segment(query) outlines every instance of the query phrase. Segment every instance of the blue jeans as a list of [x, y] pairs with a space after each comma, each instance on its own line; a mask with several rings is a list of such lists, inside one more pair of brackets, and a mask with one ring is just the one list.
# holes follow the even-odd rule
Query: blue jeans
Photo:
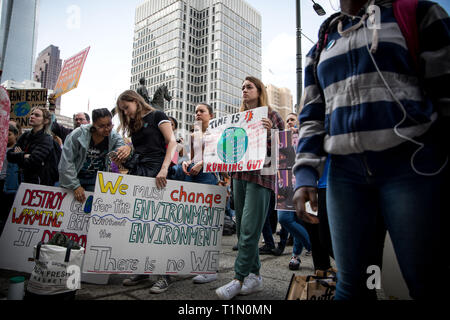
[[376, 174], [369, 175], [365, 169], [362, 161], [349, 167], [347, 158], [333, 156], [331, 161], [327, 192], [327, 201], [330, 229], [338, 274], [338, 279], [335, 300], [360, 299], [367, 290], [367, 279], [373, 274], [367, 274], [367, 268], [376, 261], [382, 261], [384, 237], [380, 238], [380, 222], [389, 232], [402, 273], [413, 299], [433, 298], [439, 287], [445, 288], [446, 275], [437, 281], [432, 275], [445, 266], [441, 261], [449, 252], [443, 250], [442, 231], [445, 227], [442, 222], [442, 207], [440, 201], [443, 193], [441, 175], [431, 177], [421, 176], [413, 172], [408, 162], [399, 165], [393, 162], [391, 168], [378, 170]]
[[281, 225], [293, 236], [294, 240], [293, 251], [293, 255], [300, 255], [304, 247], [309, 251], [311, 250], [311, 245], [309, 236], [307, 230], [305, 229], [296, 215], [296, 213], [291, 211], [286, 211], [278, 210], [278, 220]]
[[[190, 182], [195, 183], [208, 184], [213, 185], [217, 185], [219, 181], [218, 180], [215, 174], [211, 173], [206, 173], [202, 171], [197, 175], [195, 176], [187, 176], [183, 171], [182, 166], [183, 165], [180, 164], [173, 166], [171, 172], [169, 176], [169, 179], [173, 180]], [[189, 172], [195, 164], [191, 164], [188, 168]]]

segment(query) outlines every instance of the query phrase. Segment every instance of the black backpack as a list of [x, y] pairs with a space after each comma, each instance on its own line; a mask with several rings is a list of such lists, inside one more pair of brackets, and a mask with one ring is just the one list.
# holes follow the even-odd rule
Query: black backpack
[[47, 168], [46, 172], [49, 176], [50, 184], [54, 184], [59, 181], [59, 173], [58, 168], [62, 152], [62, 149], [58, 143], [53, 139], [52, 138], [53, 146], [53, 147], [46, 164], [46, 168]]

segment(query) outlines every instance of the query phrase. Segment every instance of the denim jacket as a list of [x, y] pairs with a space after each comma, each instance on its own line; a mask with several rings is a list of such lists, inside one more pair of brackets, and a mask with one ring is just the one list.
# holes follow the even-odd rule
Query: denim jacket
[[[92, 136], [90, 130], [93, 125], [84, 125], [72, 132], [66, 139], [63, 148], [60, 162], [58, 167], [61, 187], [73, 190], [77, 189], [81, 185], [78, 178], [78, 174], [84, 164]], [[112, 131], [108, 138], [108, 153], [118, 149], [126, 144], [120, 135], [114, 131]]]

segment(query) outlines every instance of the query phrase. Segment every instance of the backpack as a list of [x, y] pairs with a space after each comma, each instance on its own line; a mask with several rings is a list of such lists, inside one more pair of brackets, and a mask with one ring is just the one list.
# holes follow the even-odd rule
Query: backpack
[[51, 151], [47, 161], [46, 164], [47, 169], [46, 171], [49, 176], [49, 179], [51, 182], [53, 184], [59, 181], [59, 173], [58, 169], [59, 163], [61, 158], [62, 150], [59, 144], [53, 139], [52, 138], [53, 146], [52, 151]]

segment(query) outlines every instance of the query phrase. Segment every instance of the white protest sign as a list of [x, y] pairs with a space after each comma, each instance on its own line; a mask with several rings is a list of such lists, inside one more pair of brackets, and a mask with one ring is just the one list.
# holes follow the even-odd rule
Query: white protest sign
[[267, 131], [263, 126], [261, 120], [268, 117], [268, 107], [261, 107], [244, 112], [230, 115], [224, 117], [211, 120], [207, 131], [204, 136], [205, 145], [204, 154], [204, 172], [237, 172], [261, 170], [263, 168], [267, 151]]
[[226, 187], [173, 181], [168, 179], [166, 188], [159, 190], [153, 178], [99, 172], [96, 180], [95, 198], [102, 206], [100, 211], [92, 212], [88, 236], [89, 240], [83, 269], [85, 273], [125, 274], [191, 274], [214, 273], [218, 270], [226, 199]]
[[29, 260], [33, 255], [33, 249], [40, 241], [47, 242], [58, 232], [63, 232], [71, 239], [79, 243], [82, 247], [86, 247], [88, 225], [93, 202], [93, 193], [86, 192], [87, 200], [83, 205], [73, 198], [73, 192], [65, 189], [38, 185], [26, 184], [21, 184], [17, 193], [8, 219], [0, 239], [0, 268], [4, 269], [30, 273], [33, 269], [35, 263]]

